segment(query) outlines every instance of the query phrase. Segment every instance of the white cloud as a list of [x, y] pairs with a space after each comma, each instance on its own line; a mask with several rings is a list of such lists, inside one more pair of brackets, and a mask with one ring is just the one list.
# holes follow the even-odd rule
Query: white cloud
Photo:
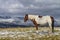
[[48, 9], [60, 8], [60, 4], [59, 0], [27, 0], [29, 1], [25, 0], [27, 1], [23, 0], [8, 0], [4, 1], [0, 0], [1, 1], [0, 4], [1, 5], [0, 8], [1, 8], [7, 12], [15, 13], [20, 12], [28, 12], [27, 8], [28, 9], [30, 10], [31, 9], [37, 10], [36, 9], [38, 10], [41, 9], [39, 10], [43, 9], [41, 10]]
[[30, 4], [29, 8], [36, 9], [41, 8], [32, 4]]
[[37, 2], [46, 3], [60, 3], [59, 1], [60, 1], [60, 0], [36, 0], [35, 1], [35, 2], [39, 3]]
[[12, 5], [8, 6], [8, 11], [11, 12], [16, 12], [21, 11], [22, 8], [23, 10], [24, 6], [24, 5], [20, 3], [16, 3], [14, 4], [10, 4]]
[[20, 1], [16, 0], [6, 0], [4, 3], [4, 0], [0, 0], [1, 1], [0, 6], [1, 4], [0, 8], [5, 11], [8, 12], [15, 13], [19, 12], [23, 12], [26, 11], [25, 7], [24, 6]]
[[[17, 3], [7, 4], [2, 4], [2, 6], [0, 8], [6, 11], [13, 13], [17, 12], [21, 12], [25, 10], [25, 8], [23, 4], [21, 3], [19, 3], [15, 2]], [[8, 3], [8, 2], [7, 1], [7, 3]]]
[[13, 19], [0, 19], [0, 22], [8, 22], [10, 23], [16, 20]]
[[24, 8], [24, 5], [20, 3], [14, 3], [16, 4], [12, 4], [8, 7], [11, 8]]
[[35, 0], [35, 2], [42, 2], [46, 0], [44, 0]]

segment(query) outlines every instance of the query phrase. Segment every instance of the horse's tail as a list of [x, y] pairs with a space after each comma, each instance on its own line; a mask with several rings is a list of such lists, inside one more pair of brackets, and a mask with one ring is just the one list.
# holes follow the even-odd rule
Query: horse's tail
[[52, 23], [52, 32], [54, 32], [54, 19], [51, 15]]

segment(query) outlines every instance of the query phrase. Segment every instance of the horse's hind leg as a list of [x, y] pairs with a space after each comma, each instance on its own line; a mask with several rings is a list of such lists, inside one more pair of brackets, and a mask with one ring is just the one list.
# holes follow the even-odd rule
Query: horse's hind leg
[[54, 19], [51, 15], [51, 22], [52, 32], [54, 32]]
[[49, 24], [49, 28], [50, 30], [48, 31], [52, 32], [52, 27], [50, 22]]
[[52, 21], [52, 32], [54, 32], [54, 21]]

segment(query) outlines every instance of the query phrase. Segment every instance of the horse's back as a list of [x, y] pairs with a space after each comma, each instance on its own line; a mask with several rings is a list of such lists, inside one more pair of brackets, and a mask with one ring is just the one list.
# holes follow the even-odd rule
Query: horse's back
[[50, 16], [42, 16], [44, 17], [40, 18], [39, 17], [34, 20], [36, 20], [37, 24], [45, 24], [49, 22], [51, 22]]

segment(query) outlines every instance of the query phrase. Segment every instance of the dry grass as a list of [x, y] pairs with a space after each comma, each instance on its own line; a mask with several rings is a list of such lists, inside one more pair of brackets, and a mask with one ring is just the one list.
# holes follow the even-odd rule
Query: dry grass
[[[36, 30], [36, 28], [34, 27], [26, 27], [24, 28], [18, 27], [16, 28], [0, 28], [0, 30], [4, 30], [15, 31], [15, 30], [24, 31], [35, 30]], [[39, 27], [38, 29], [41, 30], [49, 30], [49, 27]]]
[[[45, 33], [42, 37], [40, 34], [36, 33], [28, 32], [30, 33], [25, 34], [28, 36], [21, 37], [17, 37], [22, 35], [21, 34], [17, 34], [13, 37], [9, 37], [7, 34], [8, 37], [0, 37], [0, 40], [60, 40], [60, 33], [59, 35], [49, 34], [50, 33], [46, 34]], [[16, 32], [14, 31], [24, 32], [32, 30], [34, 32], [35, 30], [36, 32], [35, 27], [31, 27], [27, 28], [0, 28], [0, 31], [9, 31]], [[39, 27], [39, 31], [48, 30], [49, 30], [49, 27]], [[55, 32], [60, 32], [60, 28], [59, 27], [55, 27]], [[24, 33], [23, 35], [25, 35]], [[10, 35], [10, 34], [9, 33], [9, 35]], [[27, 34], [28, 34], [29, 35], [27, 35]], [[15, 36], [16, 36], [16, 37], [15, 38]]]
[[[30, 31], [31, 30], [36, 31], [36, 28], [34, 27], [26, 27], [24, 28], [18, 27], [16, 28], [0, 28], [0, 32], [2, 30], [14, 31], [22, 31], [20, 32], [26, 31]], [[49, 27], [40, 27], [38, 28], [40, 31], [45, 30], [49, 30]], [[59, 31], [60, 29], [60, 27], [54, 27], [55, 31]]]

